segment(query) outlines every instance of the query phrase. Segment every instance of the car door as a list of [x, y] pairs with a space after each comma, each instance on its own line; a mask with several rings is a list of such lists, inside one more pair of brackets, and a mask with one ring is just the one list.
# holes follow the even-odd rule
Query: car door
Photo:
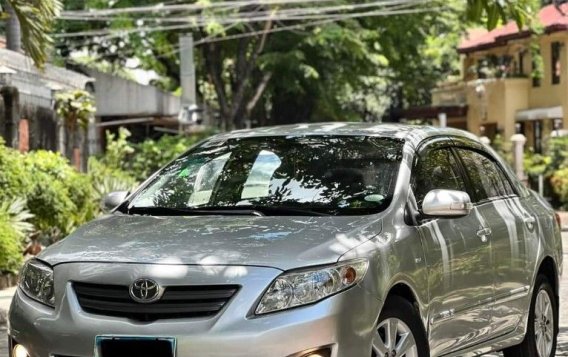
[[[491, 259], [491, 243], [480, 234], [486, 226], [483, 217], [475, 207], [470, 214], [464, 217], [449, 219], [432, 219], [422, 218], [418, 223], [418, 229], [423, 240], [428, 268], [430, 303], [429, 312], [429, 337], [432, 355], [438, 355], [458, 350], [487, 338], [492, 315], [491, 307], [494, 294]], [[426, 194], [432, 189], [449, 189], [467, 192], [463, 171], [451, 148], [451, 142], [440, 140], [432, 143], [419, 152], [417, 161], [413, 168], [412, 180], [413, 190], [416, 202], [416, 207], [420, 208]]]
[[518, 325], [526, 308], [526, 299], [529, 293], [531, 274], [525, 273], [531, 269], [528, 255], [531, 249], [536, 249], [536, 219], [526, 208], [516, 191], [510, 179], [501, 167], [499, 162], [488, 153], [474, 148], [460, 147], [455, 150], [462, 161], [473, 190], [477, 209], [484, 218], [489, 233], [487, 237], [491, 242], [494, 283], [495, 287], [495, 298], [491, 334], [497, 336], [511, 331]]

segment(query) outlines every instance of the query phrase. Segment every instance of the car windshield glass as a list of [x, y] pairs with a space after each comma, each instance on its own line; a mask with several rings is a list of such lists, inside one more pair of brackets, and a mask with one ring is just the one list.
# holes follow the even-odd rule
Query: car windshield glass
[[132, 212], [143, 210], [149, 214], [156, 208], [168, 208], [183, 209], [184, 214], [191, 214], [191, 209], [204, 209], [224, 211], [228, 209], [254, 209], [267, 214], [277, 215], [284, 212], [312, 212], [316, 214], [349, 215], [375, 213], [385, 209], [391, 201], [402, 154], [403, 141], [393, 139], [359, 136], [309, 136], [293, 137], [264, 137], [236, 138], [225, 140], [211, 140], [195, 148], [173, 162], [157, 174], [128, 204]]

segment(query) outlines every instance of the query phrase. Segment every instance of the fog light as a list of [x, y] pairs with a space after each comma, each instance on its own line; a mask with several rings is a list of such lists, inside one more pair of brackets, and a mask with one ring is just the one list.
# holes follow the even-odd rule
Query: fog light
[[15, 346], [13, 350], [13, 357], [29, 357], [29, 354], [27, 350], [24, 346], [18, 344], [18, 345]]

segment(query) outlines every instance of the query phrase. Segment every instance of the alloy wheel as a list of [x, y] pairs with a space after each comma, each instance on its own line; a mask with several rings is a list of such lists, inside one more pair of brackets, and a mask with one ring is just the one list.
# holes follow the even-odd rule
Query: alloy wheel
[[534, 329], [535, 335], [536, 347], [539, 357], [550, 357], [552, 351], [554, 340], [554, 317], [552, 303], [549, 294], [544, 289], [539, 291], [535, 304]]
[[411, 330], [406, 323], [396, 318], [388, 318], [380, 323], [379, 325], [373, 341], [373, 351], [377, 357], [418, 357], [418, 352], [416, 342]]

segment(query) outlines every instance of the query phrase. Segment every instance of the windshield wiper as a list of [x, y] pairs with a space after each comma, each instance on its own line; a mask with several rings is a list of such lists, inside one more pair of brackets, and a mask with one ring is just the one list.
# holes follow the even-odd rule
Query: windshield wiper
[[185, 208], [173, 208], [160, 206], [138, 207], [132, 207], [128, 209], [128, 214], [151, 215], [178, 216], [185, 216], [225, 215], [238, 216], [242, 215], [263, 216], [329, 216], [332, 214], [320, 212], [314, 210], [285, 206], [271, 206], [249, 205], [241, 206], [229, 206]]
[[128, 209], [128, 214], [148, 215], [155, 216], [195, 216], [218, 215], [245, 216], [249, 215], [256, 216], [265, 216], [262, 212], [254, 209], [244, 208], [234, 209], [231, 207], [226, 208], [224, 207], [198, 208], [174, 208], [158, 206], [151, 206], [147, 207], [132, 207]]
[[299, 208], [287, 206], [271, 206], [249, 205], [244, 205], [242, 206], [237, 206], [234, 208], [240, 208], [249, 209], [261, 212], [265, 215], [272, 216], [276, 216], [280, 215], [287, 216], [329, 216], [332, 214], [315, 211], [317, 210]]

